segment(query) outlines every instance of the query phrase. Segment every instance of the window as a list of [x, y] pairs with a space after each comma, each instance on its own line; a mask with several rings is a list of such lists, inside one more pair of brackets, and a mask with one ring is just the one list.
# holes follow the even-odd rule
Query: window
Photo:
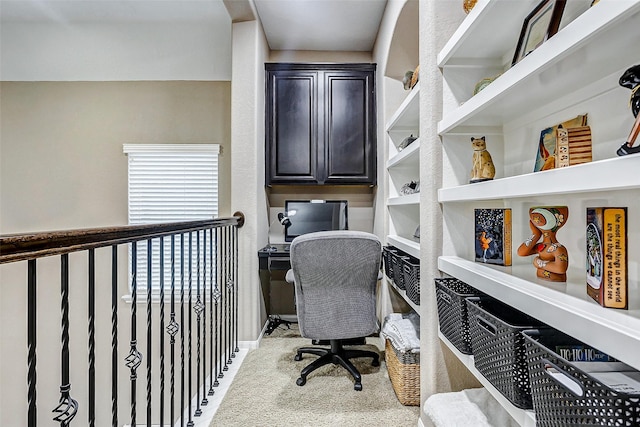
[[[128, 221], [131, 225], [210, 219], [218, 216], [218, 164], [219, 144], [164, 144], [160, 145], [140, 144], [124, 144], [123, 150], [128, 156]], [[139, 292], [146, 292], [147, 284], [147, 242], [138, 242], [137, 247], [136, 283]], [[159, 239], [154, 239], [152, 246], [152, 289], [154, 294], [159, 293], [160, 281], [160, 248]], [[165, 291], [171, 287], [171, 238], [164, 238], [164, 249]], [[180, 276], [180, 238], [175, 239], [176, 263], [176, 281]], [[196, 265], [196, 233], [193, 237], [192, 263], [194, 270]], [[188, 235], [185, 235], [185, 253], [188, 249]], [[201, 252], [204, 245], [202, 233], [200, 238]], [[128, 258], [131, 272], [131, 247]], [[185, 270], [188, 265], [188, 257], [185, 261]], [[208, 275], [209, 265], [204, 273]], [[189, 273], [185, 272], [185, 281]]]

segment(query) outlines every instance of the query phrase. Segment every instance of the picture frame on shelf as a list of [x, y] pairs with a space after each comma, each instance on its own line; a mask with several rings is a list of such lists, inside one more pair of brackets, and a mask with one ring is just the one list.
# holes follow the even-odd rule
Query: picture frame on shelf
[[566, 1], [567, 0], [542, 0], [536, 7], [524, 20], [520, 35], [512, 62], [512, 66], [516, 64], [526, 56], [533, 51], [551, 37], [556, 34], [559, 28]]

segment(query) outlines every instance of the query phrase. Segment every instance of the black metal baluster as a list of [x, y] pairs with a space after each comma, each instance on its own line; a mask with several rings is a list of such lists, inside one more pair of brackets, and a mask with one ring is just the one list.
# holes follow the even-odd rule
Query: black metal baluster
[[201, 328], [200, 321], [201, 323], [202, 303], [200, 297], [200, 273], [201, 275], [200, 266], [200, 232], [199, 229], [196, 233], [196, 242], [197, 246], [196, 251], [196, 262], [197, 266], [196, 275], [196, 281], [197, 285], [196, 292], [196, 302], [194, 305], [194, 310], [197, 316], [196, 321], [197, 321], [196, 354], [196, 410], [194, 414], [195, 416], [199, 416], [203, 413], [200, 408], [200, 363], [201, 341]]
[[151, 381], [152, 359], [152, 308], [152, 255], [153, 251], [152, 246], [152, 240], [148, 238], [147, 243], [147, 322], [147, 348], [146, 346], [148, 356], [146, 365], [147, 371], [146, 396], [146, 421], [147, 427], [151, 427], [151, 417], [152, 409], [151, 400], [152, 390]]
[[225, 371], [229, 370], [229, 366], [231, 363], [231, 308], [233, 292], [233, 281], [231, 277], [231, 235], [229, 226], [225, 227], [227, 235], [227, 298], [226, 304], [227, 308], [225, 315], [227, 325], [227, 329], [225, 342], [228, 353], [225, 367]]
[[188, 254], [189, 258], [188, 263], [188, 333], [188, 393], [187, 398], [189, 399], [188, 410], [188, 421], [187, 426], [190, 427], [194, 425], [191, 409], [190, 402], [192, 394], [192, 267], [193, 269], [192, 260], [193, 253], [192, 250], [192, 232], [189, 232], [189, 245]]
[[88, 280], [88, 347], [89, 354], [88, 355], [89, 362], [88, 395], [89, 399], [88, 406], [88, 422], [90, 427], [95, 426], [95, 249], [89, 249], [88, 254], [88, 271], [89, 275]]
[[165, 310], [164, 303], [165, 305], [164, 284], [164, 237], [160, 237], [159, 243], [160, 247], [159, 254], [159, 270], [160, 274], [159, 279], [160, 304], [159, 335], [160, 361], [160, 383], [159, 410], [160, 426], [164, 426], [164, 402], [165, 382], [164, 339], [164, 324]]
[[136, 389], [137, 375], [136, 371], [142, 361], [142, 355], [137, 349], [137, 335], [136, 331], [137, 321], [137, 241], [131, 244], [132, 279], [131, 277], [132, 289], [131, 318], [131, 329], [130, 350], [129, 354], [125, 359], [126, 365], [130, 370], [130, 384], [131, 390], [130, 401], [131, 426], [136, 426]]
[[212, 396], [214, 393], [214, 380], [217, 381], [214, 372], [214, 363], [215, 359], [214, 344], [214, 314], [213, 310], [214, 306], [214, 280], [215, 268], [213, 251], [214, 237], [214, 230], [210, 228], [210, 238], [209, 242], [210, 248], [210, 288], [209, 292], [210, 332], [210, 352], [209, 369], [210, 373], [209, 380], [210, 387], [207, 395]]
[[[218, 268], [218, 280], [216, 284], [215, 298], [216, 300], [216, 382], [213, 384], [215, 388], [219, 385], [218, 378], [222, 378], [224, 375], [222, 372], [222, 293], [221, 289], [224, 285], [223, 268], [224, 266], [222, 252], [222, 231], [220, 228], [216, 228], [216, 253]], [[220, 312], [218, 312], [218, 308], [220, 308]]]
[[234, 246], [235, 250], [234, 263], [234, 270], [235, 284], [234, 288], [235, 292], [235, 352], [239, 352], [238, 342], [239, 318], [239, 295], [238, 272], [239, 265], [238, 262], [238, 227], [234, 225]]
[[67, 427], [76, 414], [78, 406], [77, 401], [70, 397], [70, 391], [69, 352], [69, 265], [68, 254], [63, 254], [61, 257], [61, 338], [62, 345], [61, 352], [61, 383], [60, 390], [61, 396], [58, 404], [52, 411], [56, 415], [53, 420], [60, 423], [60, 427]]
[[203, 396], [201, 405], [205, 407], [208, 403], [207, 395], [205, 391], [206, 387], [206, 372], [207, 350], [206, 344], [207, 328], [207, 313], [206, 309], [207, 289], [207, 231], [206, 228], [203, 232], [203, 254], [202, 258], [203, 264], [202, 274], [203, 280], [202, 316], [203, 315], [202, 323], [203, 329], [202, 338], [202, 388]]
[[175, 320], [175, 242], [175, 235], [171, 235], [171, 308], [170, 321], [167, 330], [170, 336], [171, 358], [170, 364], [171, 364], [170, 370], [171, 374], [170, 383], [170, 419], [173, 424], [175, 417], [175, 336], [178, 331], [179, 327]]
[[112, 316], [112, 388], [111, 392], [112, 396], [112, 427], [118, 427], [118, 338], [118, 317], [117, 313], [118, 299], [118, 282], [117, 278], [118, 272], [118, 262], [117, 245], [112, 245], [112, 283], [111, 294]]
[[227, 314], [228, 296], [227, 292], [228, 280], [228, 236], [227, 229], [225, 226], [222, 230], [223, 240], [222, 248], [221, 249], [223, 253], [223, 269], [224, 275], [221, 284], [221, 293], [222, 301], [221, 299], [222, 334], [221, 347], [222, 345], [221, 354], [223, 364], [222, 371], [228, 371], [227, 360], [227, 352], [228, 348], [227, 343], [228, 336], [227, 335], [227, 328], [228, 318]]
[[181, 234], [181, 298], [180, 302], [181, 306], [181, 320], [180, 324], [181, 344], [181, 404], [180, 408], [181, 412], [181, 427], [184, 427], [185, 392], [185, 366], [184, 331], [184, 268], [184, 234]]
[[27, 378], [28, 390], [28, 427], [37, 427], [36, 384], [37, 377], [36, 366], [37, 321], [37, 304], [37, 288], [36, 259], [28, 260], [28, 269], [27, 273], [28, 285], [28, 311], [27, 316], [28, 356], [27, 360], [28, 370]]

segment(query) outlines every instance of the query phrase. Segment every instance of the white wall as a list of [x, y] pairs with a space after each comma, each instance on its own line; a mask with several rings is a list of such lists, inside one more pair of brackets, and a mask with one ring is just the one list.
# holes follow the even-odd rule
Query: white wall
[[39, 22], [2, 22], [0, 29], [0, 76], [3, 81], [120, 81], [143, 80], [195, 80], [228, 81], [231, 77], [231, 23], [228, 17], [217, 22], [202, 21], [190, 22], [128, 22], [124, 23], [102, 22], [49, 23]]
[[242, 211], [246, 216], [246, 222], [239, 232], [239, 277], [240, 323], [239, 328], [240, 340], [256, 340], [266, 318], [258, 271], [257, 251], [268, 243], [268, 221], [267, 204], [264, 186], [264, 66], [268, 53], [268, 47], [260, 23], [256, 21], [233, 23], [232, 107], [232, 152], [231, 205], [233, 211]]

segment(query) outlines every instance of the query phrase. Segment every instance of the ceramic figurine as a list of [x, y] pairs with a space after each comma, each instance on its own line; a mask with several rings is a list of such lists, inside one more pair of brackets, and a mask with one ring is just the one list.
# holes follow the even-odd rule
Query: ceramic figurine
[[640, 117], [638, 113], [640, 112], [640, 65], [636, 65], [626, 70], [619, 80], [619, 85], [631, 89], [630, 101], [629, 101], [632, 113], [636, 119], [626, 142], [618, 149], [617, 154], [620, 156], [638, 153], [640, 152], [640, 146], [634, 147], [635, 141], [640, 133]]
[[473, 151], [471, 176], [470, 183], [474, 183], [493, 179], [495, 175], [495, 168], [490, 154], [487, 150], [485, 137], [484, 136], [480, 138], [471, 138]]
[[517, 252], [519, 256], [525, 256], [536, 255], [533, 260], [532, 264], [536, 267], [538, 278], [554, 282], [566, 282], [566, 272], [568, 268], [568, 253], [565, 247], [557, 241], [556, 236], [557, 231], [564, 225], [568, 218], [568, 207], [564, 206], [556, 206], [554, 207], [534, 207], [529, 210], [530, 223], [529, 223], [532, 234], [527, 240], [520, 245]]

